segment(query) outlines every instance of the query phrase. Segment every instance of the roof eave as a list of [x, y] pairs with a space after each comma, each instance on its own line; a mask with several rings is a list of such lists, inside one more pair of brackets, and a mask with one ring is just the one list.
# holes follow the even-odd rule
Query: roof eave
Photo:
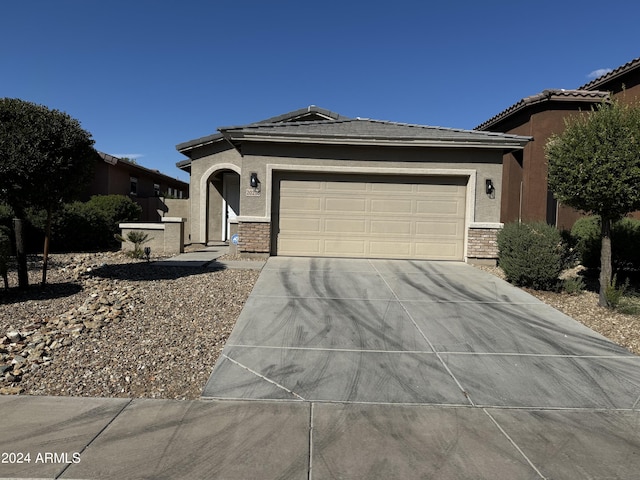
[[224, 140], [224, 137], [220, 133], [216, 133], [205, 137], [203, 137], [176, 145], [176, 150], [181, 153], [185, 154], [190, 151], [204, 146], [219, 142]]
[[263, 135], [223, 131], [223, 135], [232, 143], [237, 146], [243, 142], [257, 142], [280, 143], [335, 145], [370, 146], [428, 147], [465, 148], [500, 149], [522, 149], [533, 138], [529, 137], [517, 136], [489, 138], [474, 140], [448, 139], [387, 138], [382, 138], [339, 136], [315, 136], [303, 135], [299, 136]]
[[[598, 103], [609, 98], [609, 93], [595, 90], [589, 91], [589, 95], [581, 96], [563, 94], [562, 91], [552, 90], [545, 90], [542, 93], [525, 98], [514, 104], [488, 120], [475, 127], [474, 130], [486, 130], [507, 119], [529, 108], [542, 103], [551, 101], [556, 102], [579, 103]], [[567, 91], [568, 92], [578, 92], [583, 90]]]

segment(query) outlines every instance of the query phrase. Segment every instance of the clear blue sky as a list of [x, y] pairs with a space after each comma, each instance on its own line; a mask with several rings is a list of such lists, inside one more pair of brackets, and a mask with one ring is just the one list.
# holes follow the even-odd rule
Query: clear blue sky
[[140, 164], [188, 181], [188, 175], [175, 168], [175, 163], [185, 158], [174, 149], [176, 144], [216, 132], [217, 127], [253, 122], [313, 104], [348, 116], [471, 129], [522, 98], [549, 88], [576, 88], [590, 80], [589, 74], [600, 69], [614, 68], [640, 56], [638, 29], [640, 2], [530, 1], [449, 1], [251, 0], [237, 1], [153, 0], [17, 0], [2, 2], [0, 37], [0, 97], [20, 98], [67, 112], [94, 136], [96, 149], [115, 155], [136, 157]]

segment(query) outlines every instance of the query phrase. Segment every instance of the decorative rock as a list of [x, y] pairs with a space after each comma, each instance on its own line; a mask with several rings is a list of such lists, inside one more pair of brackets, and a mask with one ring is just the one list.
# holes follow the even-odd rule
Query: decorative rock
[[7, 395], [18, 395], [24, 391], [24, 388], [15, 386], [17, 387], [4, 387], [0, 388], [0, 394]]
[[10, 331], [8, 332], [7, 332], [6, 336], [12, 343], [19, 342], [22, 338], [20, 332], [16, 331]]
[[25, 358], [19, 355], [16, 355], [10, 364], [18, 366], [23, 364], [26, 361]]

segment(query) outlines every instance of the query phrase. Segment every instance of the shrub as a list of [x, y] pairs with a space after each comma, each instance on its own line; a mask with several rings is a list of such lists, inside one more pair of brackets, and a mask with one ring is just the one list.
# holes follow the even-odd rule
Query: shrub
[[587, 268], [599, 268], [600, 264], [601, 234], [601, 227], [600, 218], [595, 216], [581, 218], [575, 222], [571, 230], [571, 235], [577, 240], [577, 247], [581, 264]]
[[[612, 245], [612, 266], [615, 271], [619, 271], [640, 269], [640, 251], [637, 247], [640, 242], [640, 220], [626, 218], [613, 224], [611, 233]], [[580, 218], [574, 225], [571, 231], [572, 236], [576, 239], [581, 263], [589, 269], [600, 269], [601, 239], [601, 229], [600, 218], [596, 216]]]
[[[89, 251], [114, 248], [119, 244], [114, 240], [114, 235], [120, 231], [118, 224], [127, 221], [139, 220], [142, 208], [126, 196], [118, 195], [109, 195], [107, 196], [94, 196], [87, 202], [74, 202], [65, 204], [61, 210], [52, 216], [51, 235], [52, 249], [58, 251]], [[38, 230], [41, 238], [45, 228], [46, 216], [45, 211], [31, 211], [29, 215], [29, 221]]]
[[542, 290], [553, 290], [558, 288], [559, 282], [558, 277], [566, 265], [566, 246], [559, 231], [555, 228], [543, 223], [512, 223], [505, 225], [498, 235], [499, 263], [504, 271], [508, 281], [518, 286], [529, 287]]
[[105, 220], [112, 237], [114, 233], [119, 232], [119, 223], [139, 220], [142, 212], [142, 207], [127, 196], [119, 195], [98, 195], [91, 197], [87, 203], [101, 213]]

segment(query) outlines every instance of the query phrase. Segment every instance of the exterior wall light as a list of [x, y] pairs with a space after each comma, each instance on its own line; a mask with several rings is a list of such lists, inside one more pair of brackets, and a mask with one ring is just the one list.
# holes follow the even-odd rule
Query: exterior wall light
[[254, 189], [258, 188], [259, 184], [257, 173], [253, 172], [250, 175], [250, 187], [254, 188]]
[[492, 198], [494, 198], [495, 194], [495, 188], [491, 179], [486, 179], [485, 182], [485, 186], [486, 194]]

